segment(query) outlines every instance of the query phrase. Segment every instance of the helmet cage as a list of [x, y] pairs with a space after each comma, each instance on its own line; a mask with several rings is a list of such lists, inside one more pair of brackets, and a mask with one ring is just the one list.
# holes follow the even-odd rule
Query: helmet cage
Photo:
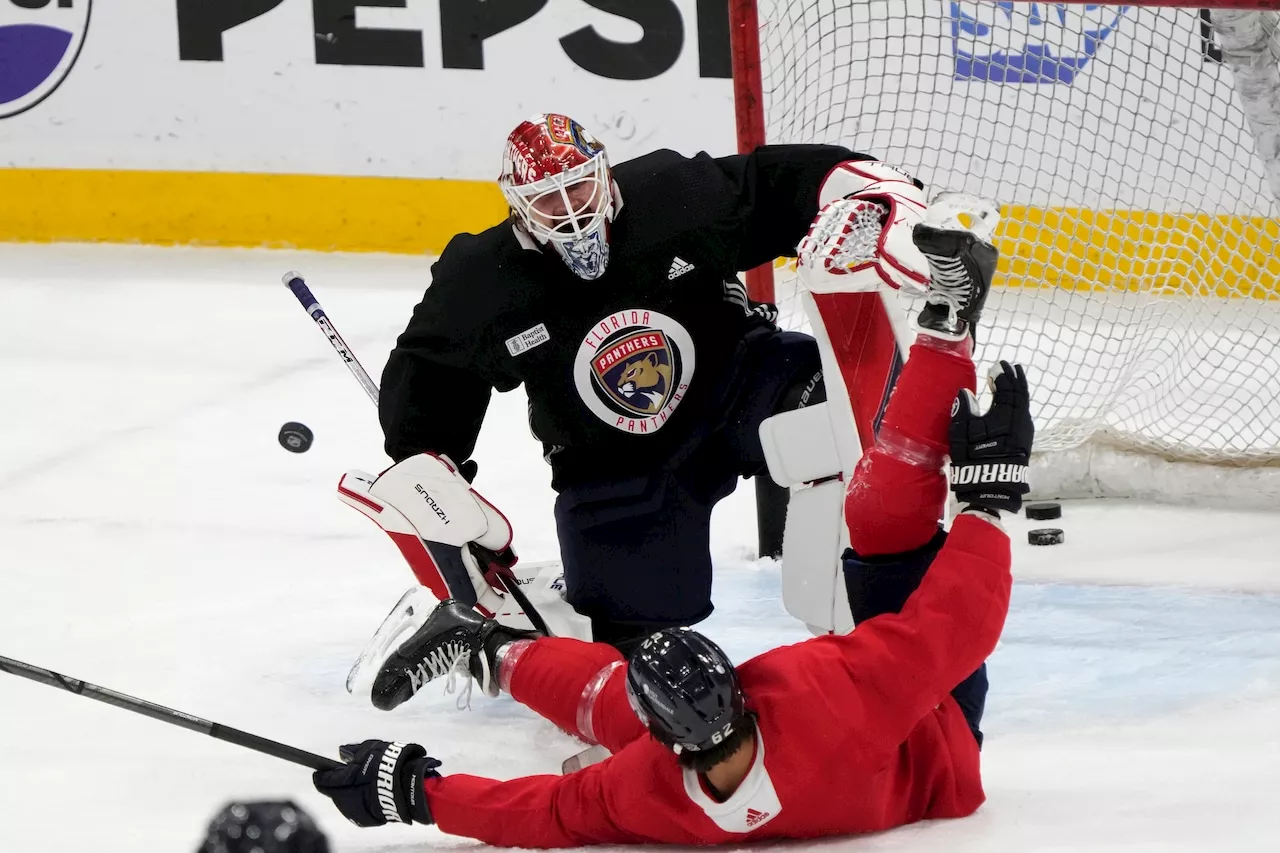
[[563, 244], [590, 238], [601, 233], [605, 225], [613, 219], [614, 207], [608, 161], [603, 149], [585, 162], [527, 184], [503, 181], [502, 190], [510, 207], [530, 235], [542, 243]]

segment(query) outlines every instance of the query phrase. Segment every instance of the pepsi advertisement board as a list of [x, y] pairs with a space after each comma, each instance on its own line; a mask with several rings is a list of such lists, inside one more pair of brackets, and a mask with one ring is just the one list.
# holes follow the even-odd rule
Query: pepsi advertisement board
[[33, 108], [51, 96], [72, 71], [84, 45], [92, 17], [92, 0], [0, 0], [0, 5], [9, 4], [0, 14], [0, 119], [11, 117]]
[[[21, 167], [193, 169], [483, 179], [495, 171], [494, 144], [528, 114], [554, 109], [570, 113], [610, 138], [621, 157], [662, 146], [728, 151], [735, 148], [727, 4], [717, 0], [433, 0], [0, 0], [0, 145], [8, 165]], [[671, 121], [671, 103], [680, 103], [680, 121]]]

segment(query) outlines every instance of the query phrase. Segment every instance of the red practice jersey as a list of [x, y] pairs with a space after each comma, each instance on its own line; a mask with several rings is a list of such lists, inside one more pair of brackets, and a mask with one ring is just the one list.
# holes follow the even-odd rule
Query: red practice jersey
[[[673, 752], [649, 737], [625, 702], [625, 667], [615, 667], [596, 704], [592, 729], [613, 757], [567, 776], [534, 776], [505, 781], [456, 774], [425, 781], [429, 806], [440, 830], [508, 847], [559, 847], [609, 843], [717, 844], [780, 838], [800, 838], [874, 832], [926, 819], [968, 816], [984, 802], [977, 743], [951, 691], [993, 652], [1007, 614], [1011, 584], [1009, 539], [1000, 528], [982, 519], [962, 514], [916, 592], [901, 612], [868, 619], [849, 635], [819, 637], [765, 653], [737, 667], [748, 706], [759, 714], [754, 766], [738, 790], [722, 804], [706, 794], [697, 774], [680, 767]], [[571, 720], [577, 696], [548, 696], [541, 704], [521, 698], [513, 683], [513, 694], [532, 706], [561, 704], [546, 716]]]

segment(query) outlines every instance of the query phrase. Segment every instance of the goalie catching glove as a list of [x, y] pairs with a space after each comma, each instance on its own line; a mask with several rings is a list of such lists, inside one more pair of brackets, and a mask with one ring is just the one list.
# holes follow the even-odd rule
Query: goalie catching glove
[[1034, 439], [1034, 424], [1030, 414], [1028, 384], [1023, 367], [1003, 361], [991, 368], [988, 378], [993, 391], [993, 401], [987, 412], [980, 415], [976, 398], [967, 388], [954, 401], [949, 432], [951, 459], [951, 488], [963, 509], [980, 510], [998, 517], [1000, 511], [1016, 513], [1021, 508], [1022, 498], [1029, 490], [1027, 478], [1030, 454]]
[[339, 498], [377, 523], [396, 543], [420, 582], [440, 600], [453, 598], [491, 613], [500, 612], [504, 602], [500, 578], [507, 578], [517, 558], [511, 548], [512, 530], [507, 518], [477, 492], [448, 457], [425, 452], [402, 460], [376, 477], [360, 471], [347, 472], [338, 485]]
[[882, 284], [922, 295], [929, 280], [929, 265], [911, 238], [914, 226], [923, 220], [927, 207], [921, 185], [908, 174], [887, 164], [871, 161], [851, 161], [840, 164], [826, 177], [819, 193], [819, 213], [798, 247], [799, 269], [806, 288], [817, 293], [876, 291]]

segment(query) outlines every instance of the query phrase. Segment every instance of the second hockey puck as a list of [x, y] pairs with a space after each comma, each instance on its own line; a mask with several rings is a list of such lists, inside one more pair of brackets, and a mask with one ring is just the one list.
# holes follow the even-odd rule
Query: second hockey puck
[[278, 440], [281, 446], [294, 453], [305, 453], [310, 447], [314, 438], [312, 431], [305, 425], [297, 422], [288, 422], [282, 426], [278, 435]]
[[1050, 520], [1057, 519], [1062, 517], [1062, 511], [1061, 504], [1056, 502], [1040, 502], [1036, 503], [1028, 503], [1025, 507], [1025, 514], [1028, 519], [1037, 520]]
[[1042, 546], [1061, 544], [1064, 542], [1064, 534], [1063, 530], [1055, 528], [1045, 528], [1043, 529], [1035, 529], [1028, 532], [1028, 542], [1033, 545]]

